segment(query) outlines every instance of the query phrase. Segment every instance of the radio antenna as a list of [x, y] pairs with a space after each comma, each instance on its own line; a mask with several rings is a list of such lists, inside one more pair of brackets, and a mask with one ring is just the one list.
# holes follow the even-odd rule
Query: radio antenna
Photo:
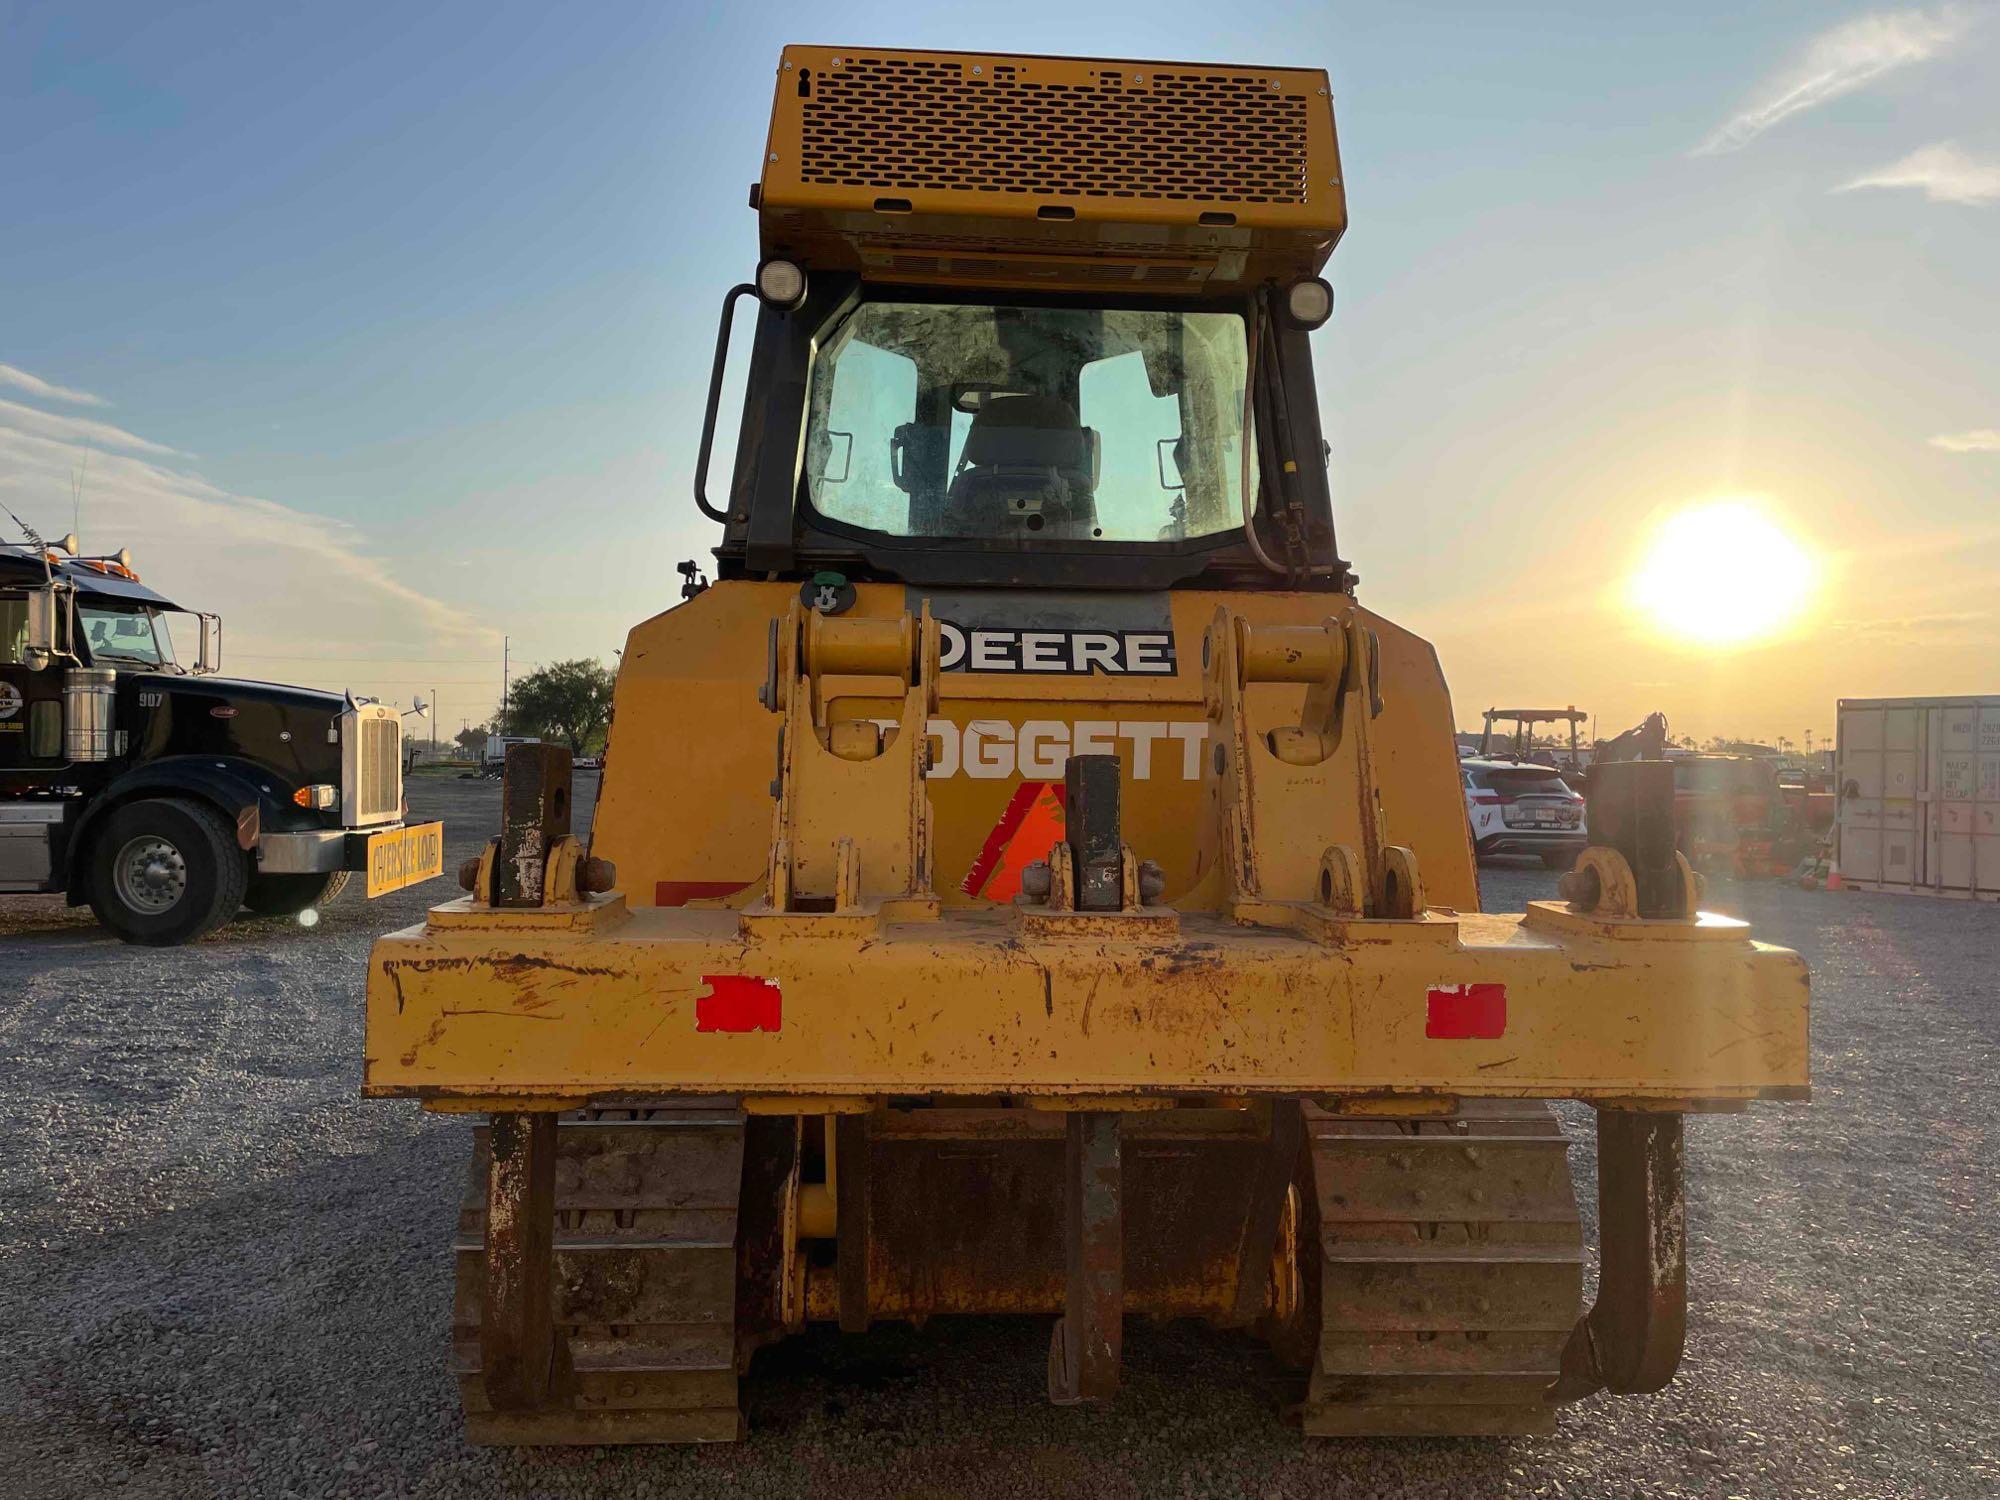
[[77, 468], [72, 475], [73, 522], [72, 532], [80, 538], [81, 534], [81, 525], [80, 521], [81, 501], [88, 464], [90, 449], [86, 446], [83, 450], [83, 456]]
[[37, 531], [11, 510], [11, 507], [6, 507], [7, 513], [27, 539], [44, 565], [45, 579], [53, 582], [53, 569], [49, 559], [49, 546]]

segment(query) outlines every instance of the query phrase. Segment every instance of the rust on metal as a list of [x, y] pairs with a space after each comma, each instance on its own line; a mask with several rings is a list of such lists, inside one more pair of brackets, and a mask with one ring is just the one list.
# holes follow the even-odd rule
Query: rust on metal
[[1070, 756], [1065, 767], [1066, 803], [1065, 839], [1074, 862], [1076, 907], [1080, 911], [1118, 911], [1128, 904], [1122, 898], [1122, 831], [1120, 805], [1120, 764], [1117, 755], [1086, 754]]
[[601, 1106], [561, 1120], [539, 1116], [553, 1131], [554, 1186], [547, 1224], [554, 1247], [542, 1280], [561, 1359], [544, 1399], [530, 1407], [503, 1407], [492, 1395], [486, 1351], [493, 1328], [507, 1317], [492, 1279], [487, 1186], [490, 1130], [477, 1131], [460, 1227], [453, 1339], [470, 1441], [483, 1444], [726, 1441], [741, 1435], [736, 1399], [736, 1357], [770, 1337], [769, 1315], [759, 1306], [738, 1341], [737, 1309], [770, 1279], [764, 1256], [773, 1235], [769, 1215], [782, 1208], [783, 1139], [764, 1141], [750, 1160], [741, 1114], [725, 1107], [654, 1101]]
[[844, 1332], [864, 1332], [870, 1324], [870, 1159], [869, 1144], [871, 1115], [848, 1114], [837, 1117], [834, 1132], [836, 1231], [839, 1325]]
[[1600, 1389], [1622, 1394], [1658, 1391], [1671, 1380], [1683, 1352], [1686, 1316], [1686, 1212], [1683, 1188], [1684, 1137], [1682, 1116], [1676, 1113], [1599, 1109], [1597, 1122], [1601, 1257], [1599, 1296], [1586, 1318], [1579, 1322], [1564, 1353], [1561, 1399], [1576, 1399]]
[[546, 1112], [502, 1112], [492, 1115], [484, 1262], [484, 1314], [479, 1331], [484, 1393], [494, 1410], [528, 1411], [546, 1404], [567, 1366], [566, 1342], [554, 1327], [551, 1307], [556, 1117]]
[[[867, 1309], [874, 1320], [956, 1315], [1061, 1315], [1067, 1297], [1066, 1174], [1068, 1115], [1055, 1110], [990, 1106], [896, 1107], [870, 1116], [866, 1158]], [[1124, 1248], [1123, 1294], [1126, 1313], [1155, 1318], [1196, 1317], [1221, 1325], [1235, 1324], [1237, 1265], [1254, 1182], [1270, 1148], [1259, 1110], [1184, 1107], [1120, 1115], [1121, 1208]], [[853, 1222], [852, 1144], [836, 1154], [844, 1224]], [[825, 1315], [838, 1312], [829, 1295]]]
[[1313, 1369], [1301, 1420], [1306, 1433], [1324, 1436], [1529, 1435], [1553, 1432], [1556, 1408], [1550, 1397], [1582, 1299], [1583, 1248], [1564, 1136], [1545, 1104], [1468, 1099], [1449, 1119], [1365, 1119], [1307, 1111], [1315, 1215], [1306, 1219], [1307, 1302], [1320, 1306]]
[[1234, 1323], [1250, 1327], [1274, 1308], [1273, 1277], [1282, 1271], [1274, 1262], [1274, 1252], [1280, 1244], [1281, 1228], [1305, 1136], [1301, 1105], [1295, 1098], [1273, 1101], [1267, 1141], [1245, 1216], [1237, 1269]]
[[743, 1166], [737, 1231], [735, 1309], [736, 1353], [739, 1364], [755, 1349], [776, 1341], [802, 1324], [803, 1314], [793, 1272], [795, 1220], [799, 1195], [803, 1120], [799, 1115], [748, 1115], [744, 1122]]
[[1124, 1250], [1120, 1113], [1079, 1110], [1067, 1116], [1065, 1176], [1066, 1285], [1064, 1311], [1052, 1331], [1049, 1364], [1050, 1401], [1060, 1405], [1101, 1404], [1113, 1398], [1118, 1387], [1122, 1344]]
[[502, 799], [502, 828], [492, 876], [491, 906], [502, 908], [538, 907], [544, 903], [548, 855], [553, 842], [571, 831], [571, 756], [567, 747], [544, 743], [525, 743], [507, 748]]

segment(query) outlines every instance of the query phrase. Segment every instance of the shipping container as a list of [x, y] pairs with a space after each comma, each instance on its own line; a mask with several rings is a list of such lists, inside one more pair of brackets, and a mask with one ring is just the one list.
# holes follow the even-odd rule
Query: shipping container
[[1837, 724], [1838, 857], [1841, 879], [1853, 888], [2000, 900], [2000, 696], [1939, 698], [1839, 700]]

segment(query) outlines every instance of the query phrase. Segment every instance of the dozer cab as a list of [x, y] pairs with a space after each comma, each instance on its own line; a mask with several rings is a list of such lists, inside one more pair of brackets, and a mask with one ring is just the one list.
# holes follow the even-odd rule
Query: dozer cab
[[[1685, 1303], [1682, 1116], [1807, 1093], [1805, 965], [1697, 905], [1699, 883], [1673, 849], [1671, 767], [1632, 761], [1593, 781], [1589, 848], [1557, 900], [1504, 916], [1480, 911], [1444, 679], [1428, 644], [1362, 606], [1334, 532], [1309, 340], [1332, 310], [1321, 272], [1347, 217], [1327, 79], [1322, 71], [792, 46], [783, 52], [757, 207], [762, 261], [726, 299], [715, 390], [739, 303], [756, 308], [733, 479], [699, 505], [721, 527], [713, 585], [632, 630], [616, 684], [617, 739], [587, 842], [571, 824], [566, 753], [543, 744], [508, 751], [501, 836], [460, 874], [469, 894], [375, 945], [368, 976], [365, 1092], [476, 1116], [457, 1252], [454, 1351], [471, 1439], [490, 1443], [722, 1441], [742, 1435], [737, 1392], [757, 1350], [806, 1326], [1008, 1313], [1049, 1320], [1048, 1393], [1060, 1404], [1114, 1400], [1125, 1317], [1195, 1318], [1263, 1340], [1300, 1374], [1293, 1414], [1311, 1435], [1548, 1433], [1561, 1400], [1660, 1387], [1679, 1360]], [[1555, 1098], [1595, 1105], [1601, 1206], [1600, 1290], [1583, 1308], [1585, 1249]]]

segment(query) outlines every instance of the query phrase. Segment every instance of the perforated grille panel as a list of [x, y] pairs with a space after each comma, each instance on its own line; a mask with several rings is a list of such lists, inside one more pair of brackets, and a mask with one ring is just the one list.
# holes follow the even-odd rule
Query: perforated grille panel
[[1308, 155], [1306, 100], [1258, 76], [1171, 68], [1163, 72], [1099, 69], [1086, 84], [1037, 80], [1026, 67], [997, 62], [975, 77], [969, 64], [920, 57], [842, 57], [840, 67], [817, 70], [797, 84], [802, 91], [802, 183], [897, 192], [962, 191], [1095, 198], [1290, 204], [1306, 202]]
[[392, 718], [364, 719], [360, 726], [362, 737], [359, 759], [360, 771], [358, 797], [362, 818], [369, 819], [393, 817], [401, 808], [400, 724]]
[[348, 711], [339, 718], [342, 746], [342, 822], [348, 826], [363, 826], [393, 820], [401, 813], [402, 793], [401, 727], [397, 714], [366, 704]]

